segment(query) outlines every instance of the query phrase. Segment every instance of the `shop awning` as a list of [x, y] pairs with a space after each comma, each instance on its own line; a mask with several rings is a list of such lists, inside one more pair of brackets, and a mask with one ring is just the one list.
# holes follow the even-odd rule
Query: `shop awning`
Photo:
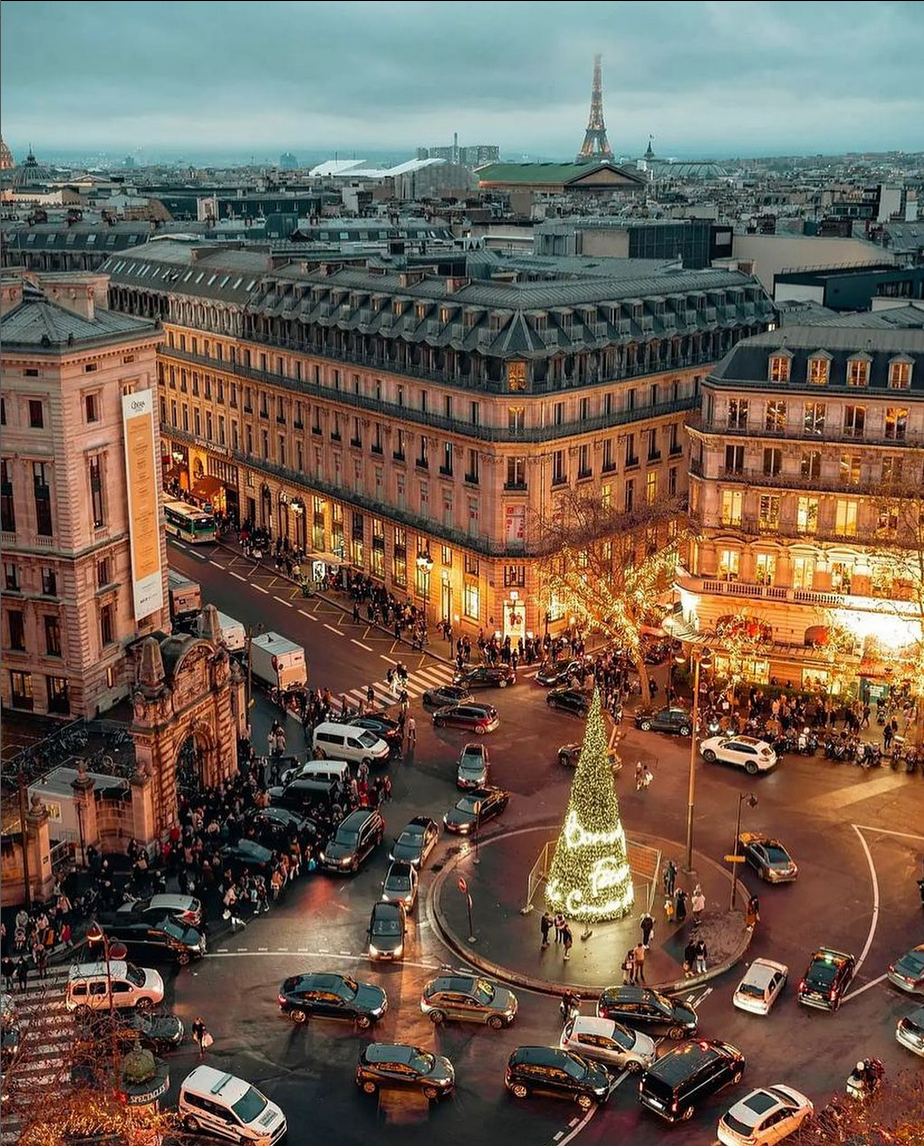
[[216, 477], [210, 475], [206, 475], [198, 479], [192, 487], [191, 492], [193, 496], [205, 499], [210, 499], [222, 491], [225, 487], [225, 483]]

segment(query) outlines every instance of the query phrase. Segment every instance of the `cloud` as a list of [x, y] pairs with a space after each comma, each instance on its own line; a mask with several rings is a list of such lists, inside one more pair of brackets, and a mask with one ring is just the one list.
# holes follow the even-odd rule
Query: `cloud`
[[342, 149], [399, 150], [446, 141], [457, 129], [463, 142], [497, 142], [510, 154], [570, 155], [579, 145], [586, 122], [593, 53], [604, 55], [605, 109], [611, 141], [620, 152], [638, 153], [651, 131], [664, 154], [752, 154], [770, 151], [924, 148], [924, 105], [920, 77], [924, 48], [924, 5], [913, 3], [844, 4], [702, 0], [674, 3], [571, 2], [348, 2], [106, 3], [72, 0], [67, 4], [21, 1], [4, 8], [0, 82], [8, 143], [41, 147], [229, 149], [248, 151]]

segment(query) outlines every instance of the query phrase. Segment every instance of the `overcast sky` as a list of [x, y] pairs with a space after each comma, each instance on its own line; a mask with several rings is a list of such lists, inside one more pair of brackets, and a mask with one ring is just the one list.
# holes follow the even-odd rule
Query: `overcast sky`
[[9, 0], [1, 7], [0, 90], [4, 139], [20, 154], [31, 141], [39, 155], [57, 148], [227, 150], [277, 155], [280, 150], [405, 150], [452, 141], [498, 143], [510, 158], [524, 152], [568, 158], [578, 150], [587, 121], [593, 53], [603, 53], [605, 110], [609, 141], [617, 153], [639, 155], [653, 133], [658, 153], [677, 156], [830, 152], [849, 149], [924, 149], [924, 3], [677, 2], [380, 2], [325, 0], [318, 2], [37, 2]]

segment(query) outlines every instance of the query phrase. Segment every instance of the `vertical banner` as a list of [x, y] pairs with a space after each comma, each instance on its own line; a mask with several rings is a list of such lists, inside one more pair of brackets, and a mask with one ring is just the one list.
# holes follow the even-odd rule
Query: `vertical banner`
[[123, 431], [124, 437], [134, 612], [136, 622], [162, 608], [164, 603], [161, 561], [161, 527], [158, 512], [158, 485], [155, 458], [154, 395], [151, 389], [122, 395]]

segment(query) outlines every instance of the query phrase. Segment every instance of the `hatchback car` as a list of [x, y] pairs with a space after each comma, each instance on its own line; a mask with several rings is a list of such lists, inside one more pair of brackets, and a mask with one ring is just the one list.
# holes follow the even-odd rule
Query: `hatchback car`
[[702, 758], [708, 763], [718, 762], [727, 763], [744, 768], [748, 774], [753, 775], [772, 769], [777, 763], [777, 754], [767, 742], [747, 736], [714, 736], [702, 741], [700, 747]]
[[798, 877], [798, 867], [782, 843], [778, 840], [761, 833], [751, 832], [744, 832], [739, 835], [740, 852], [761, 878], [771, 883], [791, 882]]
[[500, 725], [496, 709], [489, 705], [457, 704], [443, 707], [434, 712], [432, 719], [435, 727], [440, 728], [447, 726], [461, 727], [480, 735], [493, 731]]
[[401, 861], [396, 861], [391, 863], [383, 883], [382, 902], [402, 904], [407, 912], [412, 911], [416, 904], [418, 895], [419, 881], [417, 870], [412, 864]]
[[480, 1023], [497, 1030], [510, 1025], [515, 1019], [518, 1008], [518, 1000], [512, 991], [478, 976], [444, 975], [429, 981], [423, 988], [419, 1007], [435, 1025], [449, 1020]]
[[745, 1068], [745, 1056], [733, 1045], [717, 1040], [696, 1040], [678, 1044], [658, 1059], [643, 1075], [639, 1085], [639, 1101], [642, 1106], [652, 1110], [671, 1123], [691, 1118], [697, 1105], [702, 1099], [727, 1085], [739, 1083]]
[[437, 708], [457, 704], [466, 704], [474, 701], [474, 696], [470, 689], [464, 686], [448, 684], [425, 690], [421, 698], [423, 705], [429, 708]]
[[597, 1003], [597, 1015], [602, 1018], [609, 1018], [633, 1028], [639, 1028], [648, 1033], [666, 1034], [673, 1039], [680, 1039], [696, 1033], [698, 1020], [696, 1013], [687, 1003], [669, 997], [654, 989], [630, 986], [615, 986], [604, 989]]
[[768, 1014], [784, 987], [788, 976], [788, 967], [781, 963], [758, 957], [751, 963], [734, 992], [733, 1004], [736, 1008], [755, 1014]]
[[[577, 742], [561, 745], [558, 751], [558, 761], [563, 766], [576, 768], [583, 745]], [[614, 773], [618, 774], [621, 770], [622, 766], [618, 753], [613, 747], [607, 750], [607, 756]]]
[[254, 840], [243, 838], [236, 842], [224, 845], [218, 852], [222, 868], [229, 867], [235, 875], [245, 871], [252, 874], [260, 874], [269, 877], [273, 864], [273, 852]]
[[489, 754], [487, 749], [482, 743], [469, 743], [463, 748], [458, 761], [456, 784], [459, 789], [466, 790], [483, 787], [487, 784], [490, 766]]
[[373, 905], [368, 930], [368, 954], [371, 961], [396, 961], [403, 959], [406, 927], [406, 915], [404, 906], [399, 903], [380, 901]]
[[887, 974], [890, 982], [904, 991], [917, 994], [924, 993], [924, 943], [910, 950], [889, 966]]
[[422, 816], [413, 818], [404, 828], [390, 850], [389, 859], [403, 861], [420, 870], [432, 851], [439, 837], [439, 827], [432, 819]]
[[814, 1111], [814, 1103], [803, 1094], [784, 1084], [775, 1085], [755, 1090], [733, 1106], [718, 1120], [717, 1139], [725, 1146], [773, 1146], [795, 1132]]
[[201, 901], [193, 897], [178, 894], [164, 893], [122, 904], [117, 910], [118, 916], [129, 916], [134, 919], [157, 922], [168, 917], [185, 926], [198, 928], [201, 924], [203, 915]]
[[397, 1044], [371, 1043], [362, 1051], [355, 1073], [356, 1084], [367, 1094], [374, 1094], [381, 1090], [396, 1089], [417, 1091], [431, 1101], [436, 1101], [452, 1093], [455, 1083], [454, 1068], [449, 1059], [417, 1047]]
[[813, 953], [809, 966], [798, 987], [798, 1000], [804, 1005], [826, 1010], [835, 1011], [839, 1008], [842, 997], [853, 978], [856, 962], [853, 955], [826, 948], [820, 948]]
[[510, 793], [494, 786], [470, 791], [458, 800], [454, 807], [444, 815], [443, 822], [448, 831], [461, 834], [470, 834], [480, 828], [485, 821], [503, 812], [509, 801]]
[[924, 1057], [924, 1006], [917, 1008], [909, 1014], [900, 1019], [896, 1027], [896, 1039], [899, 1043], [919, 1056]]
[[559, 1042], [561, 1048], [604, 1063], [617, 1069], [637, 1073], [651, 1065], [656, 1056], [656, 1045], [651, 1038], [613, 1021], [597, 1017], [579, 1015], [569, 1021], [563, 1029]]
[[676, 734], [684, 737], [689, 736], [692, 728], [692, 718], [690, 713], [683, 708], [673, 707], [666, 707], [658, 709], [648, 706], [638, 708], [634, 715], [635, 727], [643, 731], [653, 731]]
[[298, 975], [287, 978], [281, 985], [278, 996], [280, 1012], [299, 1024], [310, 1019], [327, 1019], [354, 1023], [359, 1029], [367, 1029], [380, 1020], [387, 1011], [387, 997], [385, 991], [377, 985], [358, 981], [349, 976], [333, 973], [320, 972]]
[[576, 715], [585, 716], [589, 709], [591, 696], [581, 690], [568, 687], [557, 687], [550, 690], [546, 696], [546, 703], [550, 707]]
[[385, 822], [379, 811], [361, 808], [351, 813], [342, 820], [333, 837], [324, 845], [319, 854], [319, 863], [328, 871], [357, 873], [362, 862], [383, 840], [385, 828]]
[[558, 1048], [543, 1046], [524, 1046], [516, 1049], [509, 1057], [505, 1075], [505, 1086], [516, 1098], [524, 1098], [536, 1094], [568, 1099], [575, 1102], [584, 1110], [605, 1101], [608, 1096], [611, 1080], [605, 1069], [592, 1060]]
[[511, 665], [500, 664], [498, 665], [480, 665], [463, 670], [455, 675], [453, 684], [471, 689], [486, 688], [492, 687], [503, 688], [516, 684], [517, 676]]

